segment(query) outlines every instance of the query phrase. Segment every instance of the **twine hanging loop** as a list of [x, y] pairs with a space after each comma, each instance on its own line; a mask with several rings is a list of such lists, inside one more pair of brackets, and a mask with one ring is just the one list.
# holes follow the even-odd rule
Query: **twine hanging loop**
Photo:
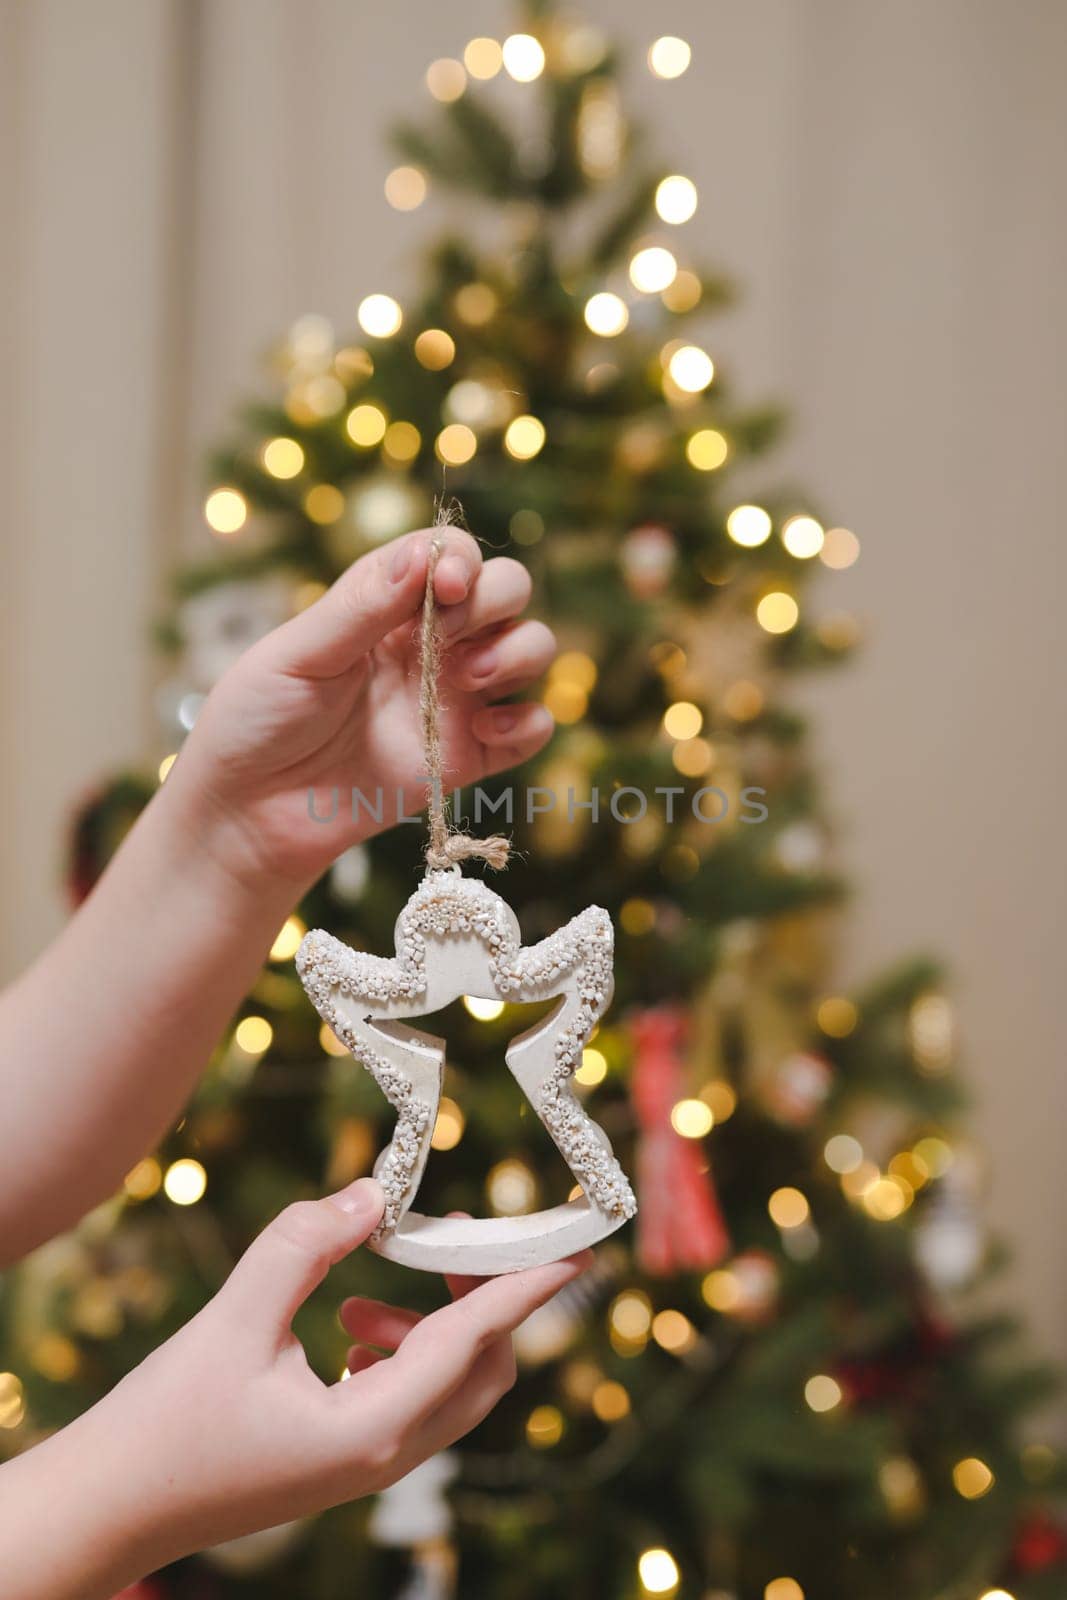
[[452, 827], [444, 794], [440, 720], [440, 681], [443, 650], [436, 612], [435, 574], [444, 545], [445, 530], [450, 521], [449, 509], [439, 507], [428, 557], [426, 583], [420, 634], [420, 685], [419, 708], [428, 782], [428, 821], [429, 837], [425, 853], [426, 866], [432, 870], [446, 870], [466, 859], [482, 859], [495, 869], [502, 869], [508, 862], [511, 842], [502, 834], [479, 838]]

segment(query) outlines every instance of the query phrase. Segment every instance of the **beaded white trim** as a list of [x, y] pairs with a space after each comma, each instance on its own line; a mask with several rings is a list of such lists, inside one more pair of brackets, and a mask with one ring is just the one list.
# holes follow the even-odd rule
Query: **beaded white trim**
[[[589, 906], [563, 928], [531, 947], [522, 947], [513, 911], [487, 884], [446, 870], [427, 873], [397, 919], [395, 958], [355, 951], [321, 929], [307, 934], [296, 957], [297, 969], [313, 1004], [357, 1060], [367, 1067], [398, 1114], [396, 1129], [374, 1170], [386, 1193], [386, 1207], [375, 1237], [384, 1239], [395, 1230], [414, 1197], [428, 1153], [437, 1110], [443, 1059], [438, 1051], [433, 1072], [427, 1071], [428, 1040], [408, 1029], [377, 1029], [374, 1022], [404, 1017], [441, 1006], [464, 992], [464, 970], [469, 974], [471, 941], [482, 949], [486, 977], [500, 1000], [527, 1001], [563, 995], [550, 1020], [508, 1046], [506, 1061], [531, 1100], [590, 1201], [617, 1224], [637, 1211], [633, 1192], [605, 1136], [574, 1096], [571, 1079], [594, 1027], [612, 997], [613, 929], [606, 911]], [[551, 1060], [546, 1071], [535, 1048], [550, 1025], [556, 1024]], [[454, 984], [447, 975], [450, 955], [457, 970]]]

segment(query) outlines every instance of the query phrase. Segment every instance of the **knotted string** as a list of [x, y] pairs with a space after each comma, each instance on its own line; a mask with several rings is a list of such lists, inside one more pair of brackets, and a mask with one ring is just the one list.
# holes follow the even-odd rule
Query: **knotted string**
[[439, 502], [428, 559], [420, 638], [421, 679], [419, 705], [428, 787], [428, 816], [429, 838], [425, 852], [426, 865], [432, 870], [443, 870], [471, 858], [483, 859], [496, 870], [507, 865], [511, 842], [501, 834], [479, 839], [451, 826], [443, 786], [443, 762], [441, 745], [439, 688], [443, 650], [436, 610], [434, 583], [436, 570], [444, 545], [445, 531], [452, 521], [455, 504], [447, 506]]

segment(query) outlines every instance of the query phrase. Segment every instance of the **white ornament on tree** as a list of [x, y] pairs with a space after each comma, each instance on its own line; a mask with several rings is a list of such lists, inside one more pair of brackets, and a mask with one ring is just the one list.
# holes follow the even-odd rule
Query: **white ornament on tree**
[[368, 1531], [372, 1541], [384, 1546], [408, 1548], [444, 1539], [451, 1535], [452, 1513], [445, 1491], [458, 1472], [458, 1460], [453, 1452], [439, 1452], [422, 1462], [379, 1494], [369, 1520]]

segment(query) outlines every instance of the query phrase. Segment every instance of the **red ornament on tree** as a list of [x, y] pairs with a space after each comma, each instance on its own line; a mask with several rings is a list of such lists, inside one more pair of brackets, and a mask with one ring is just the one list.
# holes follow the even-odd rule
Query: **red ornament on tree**
[[1017, 1532], [1012, 1554], [1015, 1567], [1021, 1572], [1030, 1573], [1044, 1571], [1067, 1561], [1067, 1537], [1062, 1530], [1047, 1514], [1038, 1512], [1034, 1514], [1021, 1524]]
[[666, 1276], [682, 1270], [708, 1270], [724, 1258], [731, 1244], [711, 1177], [696, 1141], [678, 1135], [671, 1122], [671, 1110], [684, 1096], [682, 1051], [688, 1027], [686, 1013], [679, 1007], [666, 1006], [638, 1013], [629, 1024], [635, 1047], [632, 1096], [641, 1133], [637, 1152], [636, 1181], [639, 1195], [637, 1253], [642, 1268], [651, 1275]]

